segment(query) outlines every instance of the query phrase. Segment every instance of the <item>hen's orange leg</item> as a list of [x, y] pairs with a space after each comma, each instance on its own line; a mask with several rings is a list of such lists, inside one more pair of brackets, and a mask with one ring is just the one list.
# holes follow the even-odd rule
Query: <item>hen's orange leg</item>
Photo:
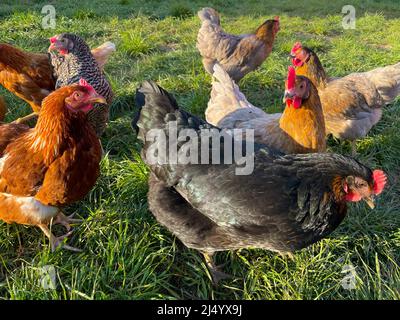
[[83, 251], [79, 249], [65, 244], [63, 244], [63, 240], [72, 234], [72, 231], [70, 231], [66, 234], [62, 236], [58, 237], [55, 237], [50, 230], [47, 225], [44, 224], [38, 225], [39, 227], [49, 239], [50, 241], [52, 253], [53, 252], [59, 247], [72, 251], [77, 252], [81, 252]]
[[39, 116], [39, 112], [34, 112], [24, 117], [16, 119], [16, 120], [12, 122], [18, 124], [24, 123], [30, 120]]

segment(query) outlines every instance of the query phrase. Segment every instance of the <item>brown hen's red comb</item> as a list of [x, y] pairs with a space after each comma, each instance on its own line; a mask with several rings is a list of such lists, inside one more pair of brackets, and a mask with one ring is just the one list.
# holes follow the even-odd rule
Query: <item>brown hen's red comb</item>
[[279, 16], [275, 16], [274, 19], [274, 20], [279, 22], [280, 18]]
[[84, 78], [80, 78], [79, 83], [80, 86], [86, 87], [89, 91], [93, 91], [95, 90]]
[[302, 48], [302, 46], [301, 42], [296, 42], [291, 50], [291, 53], [294, 54], [300, 49]]
[[296, 75], [295, 70], [292, 66], [289, 66], [288, 68], [287, 85], [287, 89], [290, 90], [294, 88], [295, 86]]
[[374, 182], [373, 189], [375, 194], [378, 195], [382, 192], [384, 188], [387, 181], [387, 178], [385, 174], [382, 170], [374, 170], [373, 173], [373, 178]]

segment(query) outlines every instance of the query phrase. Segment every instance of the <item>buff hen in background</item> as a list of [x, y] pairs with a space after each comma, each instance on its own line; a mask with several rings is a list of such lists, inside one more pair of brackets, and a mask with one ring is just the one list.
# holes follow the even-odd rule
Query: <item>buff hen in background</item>
[[212, 86], [211, 95], [205, 115], [208, 122], [218, 127], [232, 129], [237, 128], [254, 130], [254, 138], [256, 142], [265, 144], [284, 153], [299, 153], [324, 152], [326, 148], [325, 128], [321, 105], [317, 90], [311, 82], [306, 77], [296, 76], [294, 68], [289, 67], [286, 84], [285, 99], [286, 107], [283, 113], [269, 114], [251, 104], [246, 98], [237, 85], [219, 65], [215, 63]]
[[80, 78], [84, 78], [96, 91], [105, 98], [106, 102], [100, 106], [96, 106], [93, 110], [88, 113], [88, 120], [95, 130], [99, 138], [105, 130], [109, 120], [109, 107], [113, 99], [113, 92], [111, 86], [103, 72], [99, 67], [88, 46], [82, 38], [74, 34], [68, 33], [64, 33], [55, 36], [50, 39], [51, 44], [49, 50], [51, 53], [51, 59], [56, 79], [56, 88], [58, 88], [78, 82]]
[[[51, 92], [55, 89], [55, 79], [53, 73], [53, 68], [51, 64], [49, 55], [46, 53], [33, 53], [22, 50], [9, 44], [2, 43], [0, 46], [0, 84], [8, 90], [27, 102], [32, 108], [34, 112], [39, 112], [42, 100]], [[112, 42], [107, 42], [97, 48], [91, 51], [101, 69], [103, 69], [109, 57], [115, 50], [115, 46]], [[18, 121], [20, 122], [25, 121], [33, 117], [29, 116]]]
[[279, 30], [279, 16], [272, 20], [266, 20], [253, 34], [235, 35], [229, 34], [224, 32], [220, 24], [220, 20], [218, 12], [211, 8], [204, 8], [197, 13], [202, 22], [197, 38], [197, 47], [202, 57], [202, 61], [205, 68], [208, 73], [213, 74], [213, 67], [215, 63], [219, 63], [225, 71], [229, 74], [231, 78], [237, 82], [243, 78], [248, 73], [259, 67], [271, 53], [276, 35]]
[[[329, 235], [346, 218], [347, 202], [365, 200], [372, 208], [374, 196], [381, 193], [386, 182], [385, 174], [379, 170], [372, 170], [352, 158], [334, 154], [320, 153], [284, 155], [275, 151], [264, 145], [255, 145], [254, 162], [254, 171], [248, 175], [236, 175], [237, 164], [184, 164], [167, 161], [163, 163], [154, 162], [146, 157], [153, 143], [145, 138], [151, 129], [162, 130], [168, 142], [170, 121], [176, 121], [178, 134], [188, 129], [194, 129], [198, 135], [200, 130], [212, 126], [179, 108], [174, 98], [167, 92], [153, 82], [144, 82], [137, 94], [137, 104], [141, 109], [139, 118], [132, 124], [140, 129], [138, 136], [144, 143], [142, 158], [149, 166], [151, 171], [148, 196], [149, 208], [159, 222], [165, 226], [187, 246], [199, 250], [205, 254], [206, 260], [215, 282], [223, 276], [213, 263], [212, 256], [217, 251], [254, 247], [280, 252], [291, 252], [305, 247]], [[158, 144], [158, 155], [166, 152], [171, 147], [167, 144]], [[222, 162], [225, 157], [231, 158], [232, 154], [224, 154], [224, 144], [231, 142], [224, 141], [220, 147]], [[183, 146], [182, 141], [178, 148]], [[210, 148], [214, 146], [205, 144]]]
[[[35, 128], [31, 129], [23, 124], [12, 123], [0, 125], [0, 219], [8, 223], [14, 223], [37, 226], [41, 229], [50, 240], [52, 250], [61, 245], [64, 238], [70, 235], [70, 224], [76, 220], [66, 216], [61, 211], [61, 207], [80, 200], [89, 192], [94, 185], [99, 175], [100, 169], [99, 165], [102, 153], [100, 143], [93, 129], [87, 122], [87, 114], [93, 107], [94, 103], [102, 103], [106, 100], [101, 96], [85, 81], [81, 80], [79, 84], [63, 87], [53, 92], [43, 100], [41, 111]], [[48, 226], [51, 222], [64, 225], [69, 232], [65, 235], [60, 237], [54, 237]], [[77, 250], [70, 246], [64, 245], [66, 249]]]
[[316, 53], [307, 47], [303, 47], [298, 41], [291, 50], [292, 62], [296, 69], [296, 74], [308, 77], [318, 89], [325, 119], [326, 133], [341, 139], [351, 141], [353, 154], [356, 154], [355, 140], [365, 137], [374, 125], [381, 119], [382, 113], [382, 108], [386, 105], [392, 103], [396, 97], [400, 94], [400, 63], [393, 65], [382, 67], [366, 72], [353, 73], [341, 78], [328, 78], [326, 73]]

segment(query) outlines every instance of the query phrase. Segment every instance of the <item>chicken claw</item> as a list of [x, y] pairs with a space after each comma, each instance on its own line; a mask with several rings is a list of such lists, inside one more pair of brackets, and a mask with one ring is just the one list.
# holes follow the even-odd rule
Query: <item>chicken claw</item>
[[72, 230], [71, 229], [71, 224], [75, 223], [79, 223], [83, 221], [82, 219], [73, 219], [75, 213], [68, 216], [65, 215], [60, 211], [58, 215], [56, 216], [55, 220], [53, 220], [52, 224], [54, 225], [59, 224], [63, 225], [66, 229], [68, 231]]
[[212, 280], [214, 285], [218, 285], [219, 281], [222, 280], [230, 278], [232, 278], [232, 276], [223, 272], [219, 270], [219, 266], [215, 265], [214, 261], [213, 260], [213, 252], [212, 254], [203, 252], [203, 255], [205, 259], [206, 263], [212, 277]]
[[288, 259], [292, 261], [295, 261], [295, 257], [293, 253], [288, 251], [284, 251], [286, 252], [278, 252], [279, 255], [284, 259]]
[[55, 237], [50, 230], [47, 225], [41, 224], [39, 227], [49, 239], [51, 247], [52, 252], [54, 252], [59, 246], [59, 248], [63, 248], [74, 252], [82, 252], [82, 250], [65, 244], [63, 244], [64, 239], [68, 237], [72, 234], [73, 231], [70, 231], [63, 235], [58, 237]]

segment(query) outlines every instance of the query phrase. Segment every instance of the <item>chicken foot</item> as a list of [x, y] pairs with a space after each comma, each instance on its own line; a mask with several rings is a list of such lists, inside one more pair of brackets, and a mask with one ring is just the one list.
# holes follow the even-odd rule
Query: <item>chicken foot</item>
[[84, 220], [80, 219], [73, 219], [75, 213], [70, 215], [71, 216], [67, 216], [62, 212], [60, 211], [52, 223], [53, 225], [60, 224], [64, 226], [68, 232], [72, 229], [71, 224], [78, 223], [82, 222]]
[[292, 261], [296, 260], [295, 259], [294, 254], [292, 252], [286, 251], [284, 252], [278, 252], [278, 253], [282, 258], [291, 260]]
[[203, 255], [208, 268], [211, 274], [213, 282], [214, 285], [218, 285], [219, 281], [222, 280], [227, 279], [232, 277], [232, 276], [228, 274], [223, 272], [220, 270], [220, 266], [217, 266], [214, 262], [213, 257], [214, 253], [209, 253], [203, 252]]
[[68, 237], [72, 234], [72, 230], [63, 235], [58, 237], [54, 236], [52, 232], [50, 230], [47, 225], [43, 224], [42, 223], [39, 227], [49, 239], [51, 247], [52, 252], [54, 252], [58, 247], [66, 249], [75, 252], [82, 252], [82, 250], [65, 244], [63, 244], [63, 240]]
[[34, 112], [24, 117], [16, 119], [16, 120], [11, 123], [21, 124], [22, 122], [22, 124], [28, 122], [30, 120], [35, 118], [39, 116], [39, 112]]

